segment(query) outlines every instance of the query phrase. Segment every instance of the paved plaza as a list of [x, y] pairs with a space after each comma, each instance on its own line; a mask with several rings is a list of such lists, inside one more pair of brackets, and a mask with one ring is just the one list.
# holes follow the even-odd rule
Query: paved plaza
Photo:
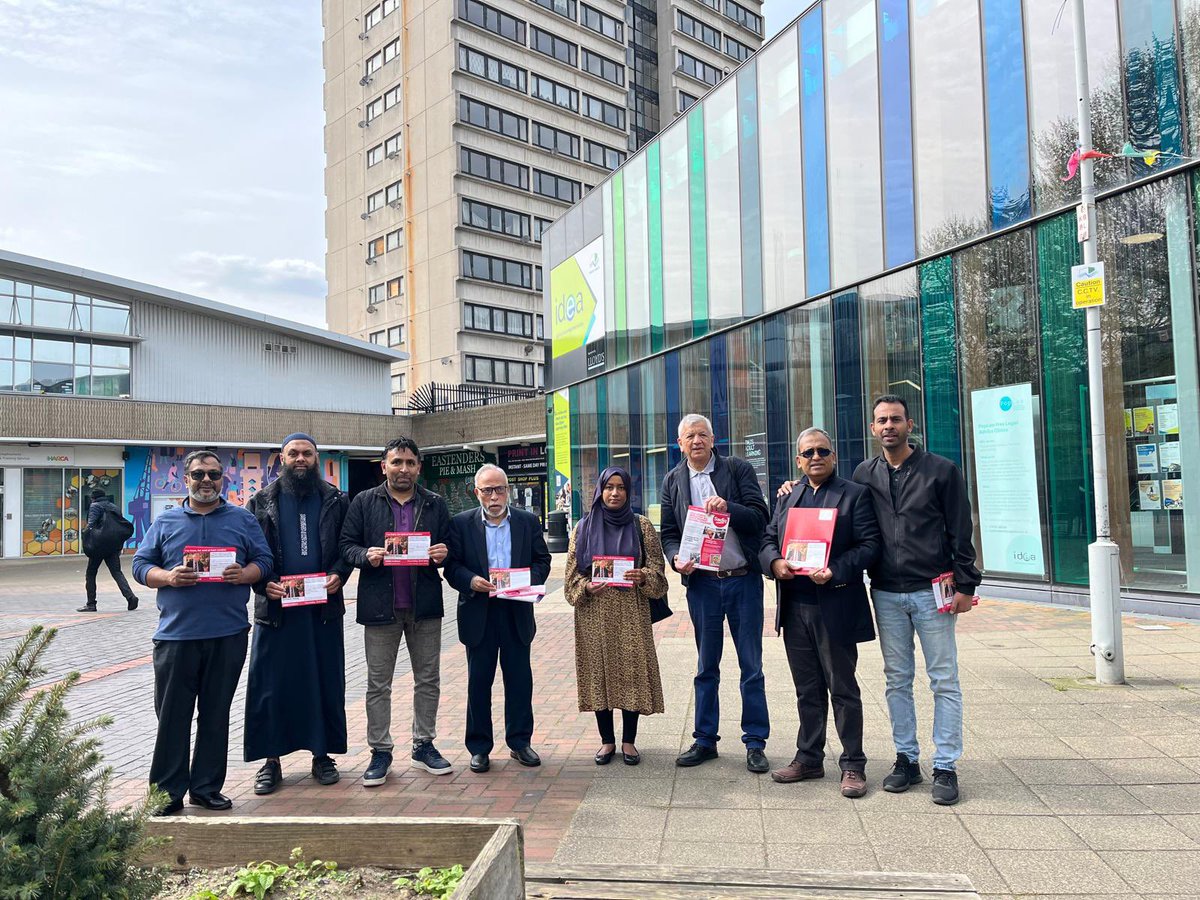
[[[1101, 689], [1092, 684], [1088, 613], [990, 598], [959, 622], [959, 653], [965, 699], [965, 753], [959, 768], [964, 800], [953, 808], [936, 807], [929, 799], [929, 745], [925, 738], [925, 783], [897, 796], [877, 788], [893, 759], [878, 643], [860, 645], [870, 792], [855, 802], [838, 796], [834, 760], [824, 781], [782, 786], [747, 772], [738, 733], [737, 667], [727, 642], [720, 760], [690, 770], [677, 769], [672, 759], [691, 742], [691, 682], [696, 653], [678, 578], [671, 576], [673, 617], [656, 628], [668, 712], [643, 719], [639, 737], [642, 765], [596, 767], [590, 758], [599, 745], [593, 716], [576, 710], [572, 618], [557, 576], [537, 612], [539, 630], [534, 646], [536, 732], [543, 767], [523, 770], [498, 747], [488, 775], [470, 774], [463, 742], [466, 657], [457, 640], [449, 590], [444, 632], [439, 747], [456, 768], [453, 776], [438, 778], [409, 769], [401, 755], [386, 786], [365, 790], [360, 781], [366, 762], [362, 628], [346, 617], [347, 699], [350, 744], [339, 785], [320, 787], [309, 778], [306, 753], [284, 759], [285, 786], [268, 798], [255, 797], [251, 787], [258, 764], [241, 761], [245, 675], [235, 705], [227, 792], [239, 814], [401, 815], [514, 817], [524, 824], [530, 863], [628, 863], [802, 869], [956, 872], [969, 875], [979, 893], [992, 897], [1058, 896], [1200, 897], [1200, 625], [1172, 620], [1128, 617], [1124, 623], [1128, 686]], [[143, 793], [154, 733], [151, 638], [156, 619], [152, 592], [142, 588], [142, 608], [130, 614], [105, 573], [100, 574], [99, 614], [81, 614], [83, 562], [55, 560], [0, 564], [0, 651], [36, 622], [58, 628], [46, 682], [78, 669], [83, 675], [70, 704], [79, 717], [110, 713], [116, 720], [103, 739], [120, 801]], [[781, 640], [772, 634], [773, 592], [768, 589], [764, 654], [773, 732], [766, 751], [775, 767], [791, 759], [797, 723], [794, 694]], [[393, 731], [402, 747], [410, 724], [411, 676], [402, 662], [395, 682]], [[931, 698], [918, 677], [918, 714], [924, 737], [931, 724]], [[494, 706], [503, 709], [498, 677]]]

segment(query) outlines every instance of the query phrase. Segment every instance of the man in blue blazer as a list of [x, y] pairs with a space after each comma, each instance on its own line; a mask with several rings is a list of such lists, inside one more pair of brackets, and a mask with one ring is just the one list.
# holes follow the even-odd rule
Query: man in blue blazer
[[[881, 534], [868, 489], [835, 475], [836, 455], [828, 432], [812, 426], [798, 436], [796, 463], [804, 476], [779, 498], [758, 557], [766, 573], [777, 582], [776, 633], [782, 629], [786, 652], [796, 689], [800, 722], [796, 756], [789, 765], [772, 773], [775, 782], [788, 783], [823, 777], [828, 705], [832, 702], [837, 732], [842, 745], [840, 790], [844, 797], [861, 797], [866, 791], [862, 701], [856, 677], [857, 644], [876, 638], [863, 577], [865, 569], [874, 563], [881, 549]], [[826, 565], [811, 574], [797, 574], [787, 565], [784, 543], [788, 513], [795, 508], [837, 509], [835, 525]]]
[[445, 566], [446, 580], [459, 591], [457, 618], [459, 639], [467, 648], [468, 678], [466, 741], [472, 772], [488, 772], [494, 741], [491, 711], [491, 694], [498, 658], [505, 690], [506, 741], [513, 757], [523, 766], [540, 766], [540, 758], [530, 745], [534, 723], [532, 704], [533, 682], [529, 649], [536, 631], [532, 602], [488, 595], [496, 588], [490, 579], [491, 569], [530, 568], [530, 585], [544, 585], [550, 571], [551, 560], [537, 515], [509, 506], [509, 483], [503, 469], [486, 463], [475, 474], [475, 492], [481, 507], [458, 514], [450, 521], [449, 554]]
[[[694, 766], [718, 757], [716, 746], [719, 736], [719, 689], [724, 623], [728, 619], [741, 673], [742, 739], [747, 752], [747, 769], [760, 775], [770, 770], [764, 747], [770, 732], [762, 663], [763, 583], [758, 556], [769, 511], [756, 475], [750, 464], [735, 457], [722, 457], [716, 452], [711, 422], [706, 417], [692, 413], [682, 418], [677, 433], [683, 460], [666, 475], [660, 494], [662, 543], [666, 560], [682, 577], [698, 650], [698, 664], [694, 684], [696, 702], [694, 744], [675, 761], [680, 766]], [[689, 505], [730, 515], [719, 571], [699, 570], [694, 560], [678, 556]]]

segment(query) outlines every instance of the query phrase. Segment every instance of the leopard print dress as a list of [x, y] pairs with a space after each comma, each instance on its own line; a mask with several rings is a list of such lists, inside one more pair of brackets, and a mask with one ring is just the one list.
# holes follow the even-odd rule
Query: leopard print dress
[[585, 590], [590, 579], [577, 570], [575, 554], [576, 533], [571, 535], [566, 566], [565, 598], [574, 607], [576, 662], [579, 710], [586, 711], [617, 709], [644, 714], [662, 713], [664, 709], [663, 691], [650, 618], [649, 600], [666, 596], [668, 587], [664, 572], [664, 559], [660, 540], [651, 522], [643, 516], [636, 516], [642, 534], [647, 578], [643, 586], [632, 588], [605, 587], [591, 594]]

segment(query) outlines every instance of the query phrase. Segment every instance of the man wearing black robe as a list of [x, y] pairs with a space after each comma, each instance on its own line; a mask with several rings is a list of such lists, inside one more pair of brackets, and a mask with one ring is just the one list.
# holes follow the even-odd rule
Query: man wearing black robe
[[347, 752], [342, 586], [352, 568], [340, 558], [339, 538], [349, 501], [344, 493], [322, 479], [316, 442], [306, 434], [290, 434], [282, 444], [280, 477], [251, 498], [247, 506], [259, 522], [275, 557], [274, 571], [280, 576], [325, 573], [328, 599], [322, 604], [283, 607], [284, 587], [279, 581], [256, 585], [254, 627], [247, 692], [243, 755], [246, 761], [267, 758], [256, 776], [255, 794], [270, 794], [282, 784], [281, 756], [304, 749], [312, 753], [311, 775], [321, 784], [334, 784], [341, 777], [331, 755]]

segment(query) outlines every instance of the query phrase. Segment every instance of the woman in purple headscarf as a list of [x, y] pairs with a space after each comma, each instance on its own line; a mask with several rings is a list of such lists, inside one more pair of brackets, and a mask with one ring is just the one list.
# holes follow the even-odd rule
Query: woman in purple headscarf
[[575, 610], [575, 638], [579, 710], [595, 712], [602, 744], [594, 759], [598, 766], [610, 763], [616, 752], [613, 711], [620, 708], [623, 713], [622, 753], [625, 764], [634, 765], [641, 761], [635, 743], [639, 715], [664, 712], [663, 694], [651, 623], [650, 600], [664, 597], [668, 589], [660, 540], [650, 520], [631, 511], [630, 498], [632, 482], [629, 473], [618, 467], [608, 467], [600, 474], [589, 513], [581, 520], [571, 538], [566, 569], [565, 597]]

